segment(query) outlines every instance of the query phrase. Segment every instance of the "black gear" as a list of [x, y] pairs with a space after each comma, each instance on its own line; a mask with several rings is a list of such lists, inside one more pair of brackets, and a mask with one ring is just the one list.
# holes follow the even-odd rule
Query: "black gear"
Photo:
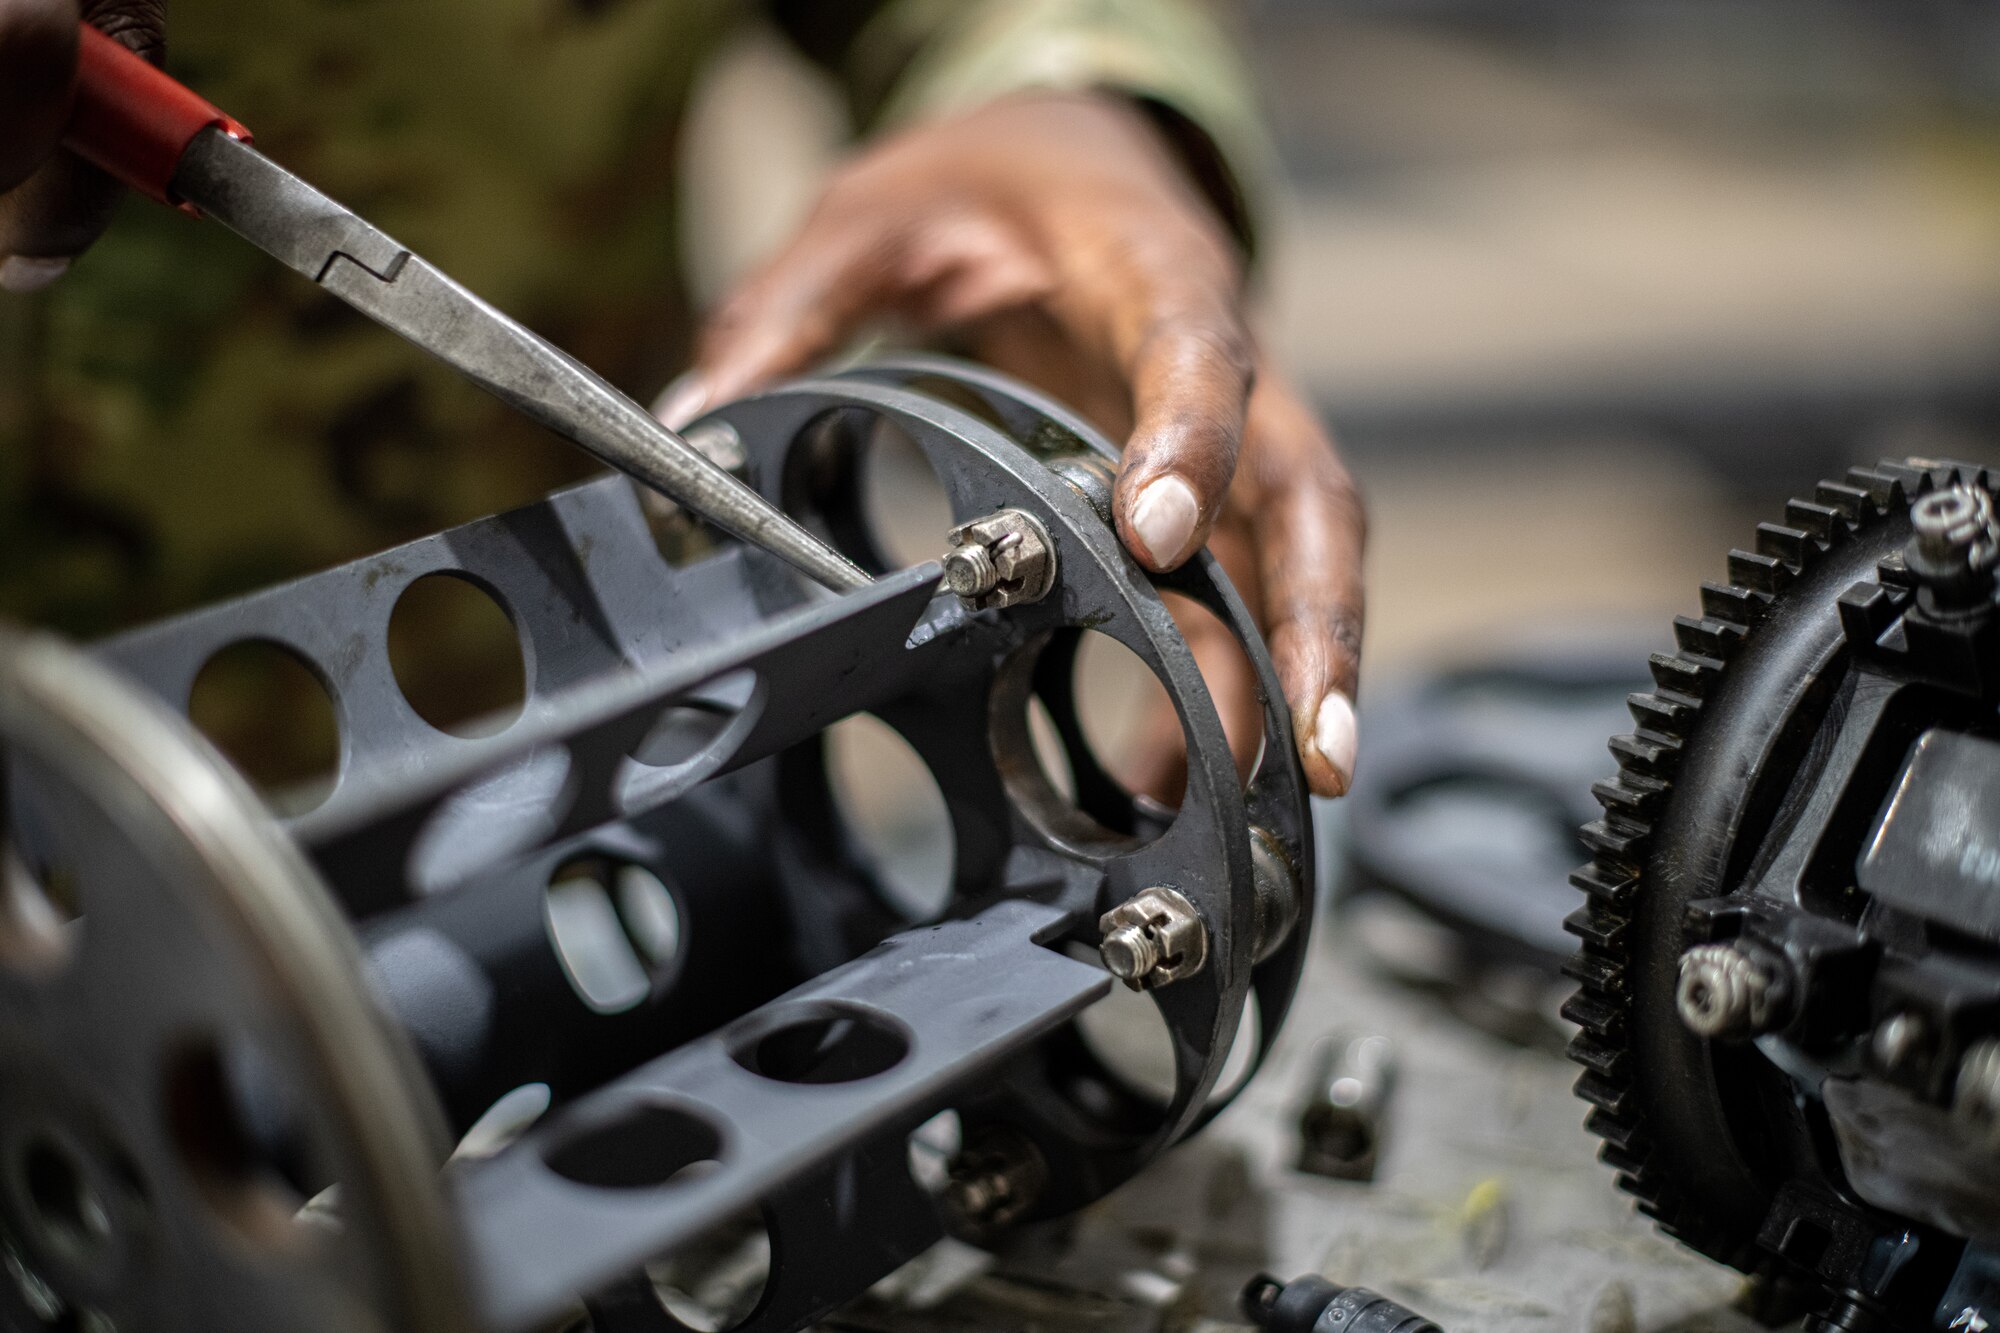
[[1619, 774], [1593, 788], [1605, 815], [1582, 832], [1595, 858], [1570, 878], [1588, 899], [1565, 923], [1583, 942], [1566, 969], [1581, 985], [1562, 1012], [1580, 1028], [1568, 1050], [1584, 1069], [1575, 1091], [1593, 1107], [1586, 1124], [1604, 1141], [1599, 1154], [1662, 1230], [1718, 1261], [1748, 1272], [1780, 1273], [1775, 1257], [1758, 1243], [1760, 1230], [1788, 1179], [1822, 1179], [1821, 1165], [1801, 1148], [1813, 1134], [1771, 1133], [1769, 1126], [1799, 1121], [1787, 1079], [1748, 1046], [1700, 1041], [1678, 1020], [1674, 997], [1679, 956], [1687, 945], [1686, 907], [1735, 885], [1811, 756], [1792, 740], [1801, 711], [1826, 708], [1844, 668], [1836, 600], [1858, 580], [1897, 581], [1913, 501], [1942, 485], [2000, 483], [2000, 475], [1969, 466], [1912, 462], [1858, 468], [1787, 506], [1785, 523], [1759, 525], [1755, 550], [1730, 552], [1727, 583], [1703, 585], [1701, 616], [1675, 619], [1676, 652], [1651, 658], [1656, 689], [1629, 700], [1637, 729], [1610, 742]]

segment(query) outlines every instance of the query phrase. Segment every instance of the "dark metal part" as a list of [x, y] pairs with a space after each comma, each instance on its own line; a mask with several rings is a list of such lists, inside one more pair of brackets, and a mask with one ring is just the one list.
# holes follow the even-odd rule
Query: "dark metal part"
[[[1589, 900], [1568, 922], [1583, 943], [1569, 970], [1582, 985], [1564, 1012], [1581, 1029], [1571, 1047], [1603, 1157], [1664, 1229], [1717, 1260], [1819, 1290], [1825, 1303], [1814, 1328], [1927, 1328], [1980, 1241], [2000, 1234], [2000, 1178], [1992, 1142], [2000, 1079], [2000, 918], [1992, 909], [2000, 855], [2000, 616], [1996, 616], [1990, 515], [2000, 473], [1967, 465], [1911, 461], [1855, 470], [1789, 506], [1784, 523], [1761, 525], [1755, 550], [1730, 554], [1730, 582], [1704, 587], [1702, 615], [1676, 621], [1679, 651], [1652, 659], [1656, 688], [1630, 700], [1637, 730], [1612, 742], [1620, 775], [1596, 787], [1605, 817], [1583, 830], [1596, 858], [1572, 878]], [[1959, 1328], [2000, 1317], [1974, 1294], [1948, 1311]]]
[[1387, 1114], [1397, 1082], [1397, 1058], [1393, 1043], [1385, 1035], [1345, 1034], [1321, 1040], [1312, 1058], [1305, 1100], [1299, 1115], [1300, 1149], [1296, 1167], [1303, 1172], [1344, 1180], [1373, 1181], [1386, 1133]]
[[588, 368], [520, 325], [361, 218], [220, 129], [211, 129], [190, 143], [173, 182], [176, 195], [384, 326], [444, 361], [475, 384], [612, 467], [663, 493], [724, 531], [773, 554], [833, 590], [864, 586], [867, 575]]
[[[1100, 1197], [1222, 1109], [1212, 1092], [1253, 994], [1263, 1057], [1284, 1022], [1308, 937], [1311, 901], [1286, 907], [1275, 868], [1312, 864], [1304, 782], [1269, 658], [1245, 608], [1205, 554], [1156, 581], [1134, 564], [1089, 501], [1040, 460], [1114, 455], [1111, 446], [1052, 403], [985, 371], [925, 358], [787, 386], [714, 412], [693, 430], [728, 430], [752, 486], [851, 555], [882, 570], [855, 481], [869, 431], [888, 421], [924, 450], [960, 521], [1014, 510], [1047, 535], [1054, 585], [1038, 601], [971, 613], [941, 592], [936, 563], [831, 599], [800, 585], [772, 555], [727, 542], [680, 565], [662, 558], [628, 481], [614, 478], [100, 645], [95, 656], [157, 697], [106, 692], [111, 760], [50, 762], [24, 740], [57, 709], [57, 695], [0, 691], [4, 809], [12, 847], [0, 880], [0, 1320], [25, 1302], [111, 1309], [128, 1291], [57, 1260], [98, 1233], [93, 1203], [60, 1217], [40, 1248], [19, 1242], [36, 1190], [17, 1183], [59, 1180], [90, 1143], [36, 1127], [120, 1116], [171, 1139], [171, 1099], [102, 1081], [74, 1052], [108, 1043], [138, 1050], [188, 993], [217, 1030], [252, 1032], [265, 1055], [231, 1064], [244, 1132], [219, 1159], [232, 1171], [285, 1181], [295, 1196], [340, 1186], [300, 1216], [337, 1219], [370, 1328], [537, 1329], [587, 1307], [600, 1333], [672, 1329], [645, 1266], [741, 1219], [747, 1209], [770, 1235], [772, 1269], [746, 1331], [798, 1329], [856, 1294], [943, 1235], [948, 1222], [990, 1229], [1073, 1210]], [[218, 652], [247, 641], [275, 644], [305, 663], [331, 696], [340, 727], [340, 763], [316, 809], [278, 820], [199, 741], [181, 744], [217, 777], [127, 791], [128, 738], [185, 734], [192, 684]], [[432, 727], [403, 698], [386, 644], [390, 615], [409, 586], [430, 574], [474, 583], [503, 607], [519, 635], [527, 697], [512, 722], [476, 737]], [[869, 711], [904, 736], [943, 795], [955, 850], [942, 904], [918, 913], [890, 891], [835, 801], [821, 732]], [[1165, 1102], [1117, 1075], [1090, 1052], [1071, 1022], [1112, 979], [1089, 958], [1103, 943], [1100, 918], [1150, 888], [1171, 893], [1204, 945], [1199, 968], [1153, 994], [1176, 1052]], [[1141, 803], [1108, 777], [1083, 737], [1070, 671], [1082, 634], [1120, 640], [1162, 679], [1189, 747], [1187, 794], [1176, 812]], [[1246, 786], [1159, 586], [1200, 601], [1236, 630], [1264, 689], [1268, 745]], [[262, 936], [198, 929], [218, 891], [174, 840], [213, 818], [267, 850], [263, 861], [231, 865], [241, 892], [326, 949], [309, 967]], [[585, 989], [562, 949], [557, 891], [583, 881], [631, 946], [638, 989], [608, 1007]], [[350, 1326], [310, 1304], [310, 1283], [160, 1250], [184, 1264], [163, 1288], [272, 1312], [258, 1327]], [[440, 1179], [445, 1134], [379, 1184], [356, 1161], [440, 1122], [461, 1136], [510, 1093], [542, 1084], [550, 1109], [500, 1150], [455, 1159]], [[168, 1235], [228, 1224], [182, 1163], [140, 1157]], [[945, 1200], [911, 1177], [908, 1140], [947, 1111], [962, 1127], [964, 1171]], [[46, 676], [75, 678], [90, 712], [110, 675], [71, 650], [43, 643]], [[1027, 730], [1037, 700], [1055, 720], [1073, 797], [1044, 773]], [[71, 847], [85, 909], [81, 933], [50, 932], [69, 879], [52, 874]], [[150, 829], [144, 876], [114, 864], [121, 820]], [[175, 1312], [125, 1325], [176, 1332], [232, 1326]], [[404, 1053], [388, 1090], [355, 1073], [354, 1061]], [[87, 1110], [50, 1117], [34, 1100], [71, 1087]], [[117, 1172], [90, 1174], [78, 1199], [119, 1199]], [[313, 1022], [346, 1023], [337, 1060]], [[100, 866], [126, 876], [116, 893], [97, 883]], [[627, 899], [632, 884], [652, 884], [650, 906]]]
[[1286, 1283], [1262, 1273], [1247, 1284], [1240, 1301], [1244, 1314], [1258, 1327], [1278, 1333], [1443, 1333], [1440, 1326], [1395, 1301], [1361, 1287], [1344, 1288], [1312, 1274]]

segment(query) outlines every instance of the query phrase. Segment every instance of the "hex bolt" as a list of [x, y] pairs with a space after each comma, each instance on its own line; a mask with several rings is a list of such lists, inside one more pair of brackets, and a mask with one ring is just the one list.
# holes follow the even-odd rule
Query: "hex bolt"
[[1205, 966], [1208, 949], [1208, 931], [1199, 913], [1185, 896], [1164, 885], [1147, 889], [1103, 915], [1099, 923], [1102, 940], [1099, 953], [1107, 969], [1134, 990], [1156, 988], [1194, 976]]
[[1017, 509], [1005, 509], [956, 527], [947, 535], [952, 547], [942, 558], [945, 586], [974, 610], [998, 609], [1041, 600], [1054, 588], [1057, 570], [1055, 547], [1043, 525], [1034, 516]]
[[1967, 1048], [1960, 1061], [1953, 1100], [1953, 1112], [1960, 1121], [1991, 1144], [2000, 1143], [2000, 1039], [1988, 1037], [1975, 1042]]
[[1677, 1009], [1685, 1026], [1698, 1037], [1715, 1039], [1750, 1036], [1769, 1027], [1774, 985], [1772, 974], [1734, 944], [1704, 944], [1688, 949], [1681, 958], [1676, 996]]

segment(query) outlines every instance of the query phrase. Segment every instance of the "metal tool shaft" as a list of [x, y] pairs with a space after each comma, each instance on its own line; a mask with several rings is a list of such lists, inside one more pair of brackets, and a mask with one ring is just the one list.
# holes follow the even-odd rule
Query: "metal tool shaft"
[[506, 403], [609, 465], [670, 497], [725, 532], [771, 553], [832, 590], [848, 590], [870, 584], [869, 576], [749, 487], [721, 469], [600, 376], [476, 296], [369, 223], [220, 129], [207, 130], [189, 144], [173, 180], [173, 193], [391, 330], [427, 350]]

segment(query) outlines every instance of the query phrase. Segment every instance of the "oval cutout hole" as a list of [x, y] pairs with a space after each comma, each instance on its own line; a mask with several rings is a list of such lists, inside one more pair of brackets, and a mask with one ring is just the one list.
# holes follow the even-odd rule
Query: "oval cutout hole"
[[679, 1108], [651, 1103], [636, 1103], [591, 1127], [564, 1136], [543, 1152], [546, 1164], [558, 1175], [577, 1184], [606, 1189], [636, 1189], [691, 1183], [719, 1170], [722, 1147], [721, 1135], [706, 1120]]
[[305, 813], [320, 805], [335, 785], [340, 757], [340, 737], [335, 702], [317, 671], [293, 649], [273, 641], [252, 639], [231, 644], [211, 656], [194, 678], [188, 701], [189, 719], [253, 785], [273, 812], [285, 817]]
[[551, 877], [546, 897], [546, 919], [550, 938], [575, 992], [594, 1011], [604, 1014], [624, 1012], [643, 1002], [672, 967], [680, 951], [681, 915], [672, 892], [658, 875], [643, 866], [604, 857], [586, 857], [563, 863]]
[[936, 921], [950, 904], [954, 883], [956, 844], [949, 808], [933, 774], [918, 752], [893, 728], [869, 714], [855, 714], [825, 731], [827, 776], [838, 812], [872, 871], [885, 903], [913, 925]]
[[891, 1019], [851, 1006], [827, 1004], [798, 1007], [777, 1020], [779, 1025], [756, 1034], [732, 1051], [732, 1056], [746, 1071], [774, 1081], [805, 1085], [846, 1083], [878, 1076], [896, 1067], [909, 1054], [909, 1039]]
[[526, 697], [526, 674], [521, 642], [516, 626], [496, 596], [466, 576], [447, 572], [422, 576], [404, 589], [391, 615], [387, 637], [389, 659], [397, 683], [413, 712], [437, 730], [467, 738], [487, 737], [505, 731], [520, 714]]

